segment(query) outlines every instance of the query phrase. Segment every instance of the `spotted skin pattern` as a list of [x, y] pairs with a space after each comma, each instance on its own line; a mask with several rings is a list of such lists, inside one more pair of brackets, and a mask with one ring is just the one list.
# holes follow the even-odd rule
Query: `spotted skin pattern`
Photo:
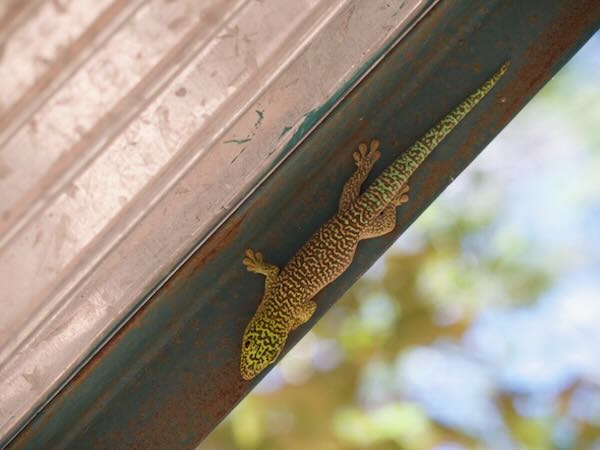
[[432, 151], [494, 86], [507, 70], [509, 62], [505, 62], [495, 74], [440, 121], [381, 173], [369, 187], [360, 195], [360, 188], [380, 155], [378, 140], [371, 141], [369, 146], [363, 143], [353, 155], [357, 168], [344, 187], [337, 214], [319, 228], [299, 250], [282, 270], [276, 266], [264, 262], [262, 253], [247, 249], [243, 263], [249, 271], [266, 276], [264, 295], [255, 314], [246, 328], [242, 341], [240, 368], [242, 378], [249, 381], [277, 359], [290, 332], [310, 319], [317, 307], [313, 299], [317, 293], [343, 273], [351, 263], [360, 240], [384, 235], [394, 229], [396, 218], [395, 208], [408, 200], [408, 179]]

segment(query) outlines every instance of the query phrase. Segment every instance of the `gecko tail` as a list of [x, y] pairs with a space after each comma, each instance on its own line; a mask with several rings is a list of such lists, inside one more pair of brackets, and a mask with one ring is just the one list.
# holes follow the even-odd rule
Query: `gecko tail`
[[[410, 159], [416, 169], [424, 160], [443, 140], [493, 88], [506, 72], [510, 64], [510, 60], [506, 60], [502, 65], [483, 85], [464, 100], [442, 119], [404, 153], [397, 159]], [[397, 163], [395, 162], [392, 167]]]
[[439, 144], [493, 88], [506, 72], [510, 64], [508, 59], [485, 83], [469, 96], [438, 122], [390, 165], [386, 168], [359, 198], [357, 207], [363, 223], [368, 223], [382, 211], [392, 200], [426, 158]]

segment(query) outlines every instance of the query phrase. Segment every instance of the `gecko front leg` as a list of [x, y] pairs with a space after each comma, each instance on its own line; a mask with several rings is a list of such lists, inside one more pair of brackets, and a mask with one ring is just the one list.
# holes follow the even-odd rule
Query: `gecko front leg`
[[242, 261], [243, 265], [246, 266], [247, 270], [251, 272], [261, 274], [265, 276], [265, 292], [269, 290], [272, 285], [276, 282], [280, 270], [277, 266], [263, 262], [263, 255], [259, 252], [255, 252], [251, 249], [247, 249], [245, 252], [245, 256]]
[[379, 147], [379, 140], [372, 140], [368, 148], [366, 143], [359, 144], [358, 149], [353, 155], [357, 169], [351, 177], [345, 184], [340, 199], [338, 211], [341, 212], [346, 210], [355, 200], [359, 196], [361, 187], [374, 165], [376, 161], [380, 158], [381, 154], [378, 149]]

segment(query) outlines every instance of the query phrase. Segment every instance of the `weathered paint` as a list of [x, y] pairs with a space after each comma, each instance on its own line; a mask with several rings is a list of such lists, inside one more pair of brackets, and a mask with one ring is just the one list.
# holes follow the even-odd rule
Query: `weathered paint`
[[600, 4], [594, 0], [510, 0], [482, 3], [465, 0], [442, 3], [354, 90], [253, 195], [157, 293], [13, 442], [12, 448], [193, 448], [259, 380], [246, 383], [239, 376], [239, 342], [245, 326], [254, 312], [262, 290], [262, 280], [247, 273], [240, 263], [244, 248], [251, 247], [266, 254], [273, 263], [284, 264], [311, 233], [335, 211], [342, 186], [354, 168], [349, 154], [357, 144], [375, 137], [382, 142], [383, 155], [374, 175], [406, 148], [491, 70], [510, 57], [511, 70], [502, 84], [421, 167], [411, 182], [411, 201], [400, 209], [397, 229], [392, 235], [362, 243], [350, 269], [318, 296], [316, 317], [289, 337], [289, 349], [400, 234], [548, 80], [599, 26]]
[[223, 143], [228, 144], [226, 143], [242, 144], [250, 142], [253, 139], [249, 138], [246, 138], [242, 139], [232, 139], [224, 141]]

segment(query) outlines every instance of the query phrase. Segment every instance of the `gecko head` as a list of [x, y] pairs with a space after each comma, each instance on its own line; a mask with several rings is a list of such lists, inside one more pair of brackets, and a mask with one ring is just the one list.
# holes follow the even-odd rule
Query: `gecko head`
[[260, 373], [277, 359], [284, 345], [287, 338], [287, 331], [277, 326], [277, 322], [261, 316], [252, 319], [246, 328], [242, 341], [240, 368], [242, 377], [246, 380], [250, 380]]

